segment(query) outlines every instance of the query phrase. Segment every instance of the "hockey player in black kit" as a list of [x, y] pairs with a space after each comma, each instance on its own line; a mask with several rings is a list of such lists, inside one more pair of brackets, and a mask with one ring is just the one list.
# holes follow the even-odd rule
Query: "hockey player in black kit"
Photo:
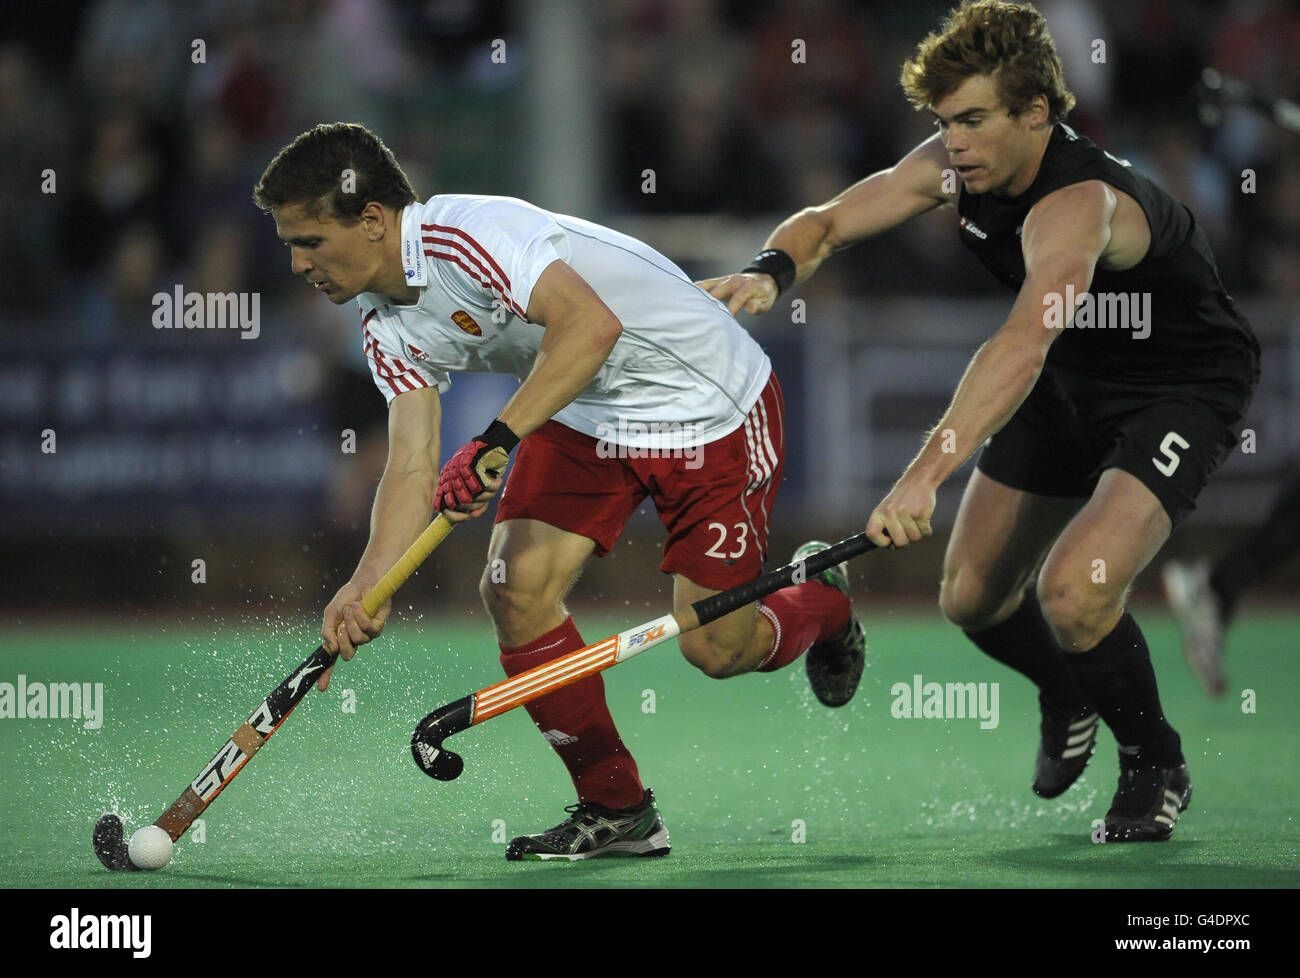
[[904, 546], [930, 533], [937, 486], [984, 445], [967, 485], [944, 559], [940, 608], [981, 650], [1031, 679], [1039, 687], [1043, 721], [1032, 789], [1053, 798], [1073, 785], [1092, 755], [1100, 716], [1119, 745], [1119, 786], [1105, 820], [1105, 841], [1158, 841], [1169, 837], [1192, 792], [1179, 736], [1164, 716], [1143, 632], [1125, 608], [1127, 593], [1233, 447], [1259, 374], [1259, 344], [1220, 281], [1206, 238], [1187, 209], [1136, 171], [1064, 125], [1073, 103], [1044, 20], [1032, 6], [983, 0], [954, 9], [939, 33], [929, 35], [902, 69], [902, 85], [915, 106], [933, 115], [938, 131], [894, 166], [858, 182], [824, 205], [805, 209], [780, 224], [744, 272], [698, 283], [735, 311], [764, 312], [789, 285], [806, 279], [834, 252], [945, 204], [957, 208], [959, 237], [1000, 282], [1018, 291], [1008, 319], [973, 356], [947, 410], [890, 492], [870, 513], [866, 534], [880, 545]]

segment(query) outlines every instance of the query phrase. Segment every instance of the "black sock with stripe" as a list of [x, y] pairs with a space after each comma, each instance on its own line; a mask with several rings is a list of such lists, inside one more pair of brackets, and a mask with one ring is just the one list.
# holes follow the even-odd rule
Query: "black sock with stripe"
[[1068, 661], [1081, 689], [1114, 735], [1120, 747], [1121, 763], [1127, 767], [1173, 766], [1183, 761], [1180, 737], [1167, 721], [1160, 703], [1155, 676], [1144, 635], [1131, 615], [1126, 611], [1116, 626], [1097, 646], [1086, 652], [1068, 654]]

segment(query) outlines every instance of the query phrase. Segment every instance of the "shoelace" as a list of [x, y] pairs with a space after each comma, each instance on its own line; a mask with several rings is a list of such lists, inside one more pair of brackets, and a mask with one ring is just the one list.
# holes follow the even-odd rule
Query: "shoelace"
[[589, 814], [593, 814], [586, 803], [578, 803], [564, 807], [564, 811], [571, 816], [562, 824], [556, 828], [561, 828], [569, 822], [584, 818]]
[[570, 822], [589, 818], [599, 818], [612, 819], [629, 817], [625, 814], [611, 812], [603, 814], [587, 803], [578, 803], [564, 807], [565, 812], [569, 814], [571, 818], [555, 828], [562, 828]]

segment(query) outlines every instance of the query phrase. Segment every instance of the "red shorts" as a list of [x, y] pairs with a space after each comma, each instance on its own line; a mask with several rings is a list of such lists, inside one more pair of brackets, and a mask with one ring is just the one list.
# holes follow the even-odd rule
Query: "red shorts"
[[722, 591], [760, 575], [766, 555], [770, 516], [784, 462], [783, 401], [774, 372], [742, 426], [720, 440], [676, 453], [679, 457], [600, 457], [608, 454], [631, 455], [637, 450], [602, 444], [596, 439], [551, 420], [522, 440], [497, 507], [495, 520], [533, 519], [594, 540], [600, 557], [612, 550], [626, 523], [645, 498], [650, 496], [668, 533], [660, 570], [683, 576], [701, 586]]

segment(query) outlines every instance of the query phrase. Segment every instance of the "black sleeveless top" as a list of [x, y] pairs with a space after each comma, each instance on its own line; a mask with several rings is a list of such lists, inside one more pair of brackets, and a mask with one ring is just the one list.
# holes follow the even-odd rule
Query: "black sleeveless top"
[[1223, 287], [1208, 241], [1189, 210], [1125, 161], [1116, 159], [1064, 124], [1055, 124], [1033, 185], [1015, 197], [967, 193], [963, 186], [958, 203], [960, 238], [1002, 284], [1018, 290], [1026, 277], [1020, 236], [1027, 213], [1044, 196], [1066, 186], [1095, 178], [1131, 196], [1144, 210], [1152, 237], [1148, 252], [1135, 267], [1121, 272], [1095, 268], [1088, 299], [1049, 350], [1047, 364], [1086, 375], [1159, 390], [1191, 384], [1228, 393], [1251, 389], [1258, 375], [1259, 347], [1253, 331]]

